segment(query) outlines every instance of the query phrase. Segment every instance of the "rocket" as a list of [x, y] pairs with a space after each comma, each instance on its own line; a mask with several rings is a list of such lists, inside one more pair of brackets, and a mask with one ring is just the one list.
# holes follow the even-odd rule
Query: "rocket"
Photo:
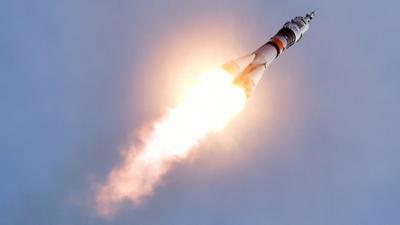
[[282, 52], [301, 40], [304, 34], [309, 28], [310, 22], [317, 12], [313, 11], [304, 17], [300, 16], [296, 17], [285, 23], [281, 29], [266, 43], [250, 54], [249, 54], [227, 63], [222, 66], [225, 70], [238, 76], [234, 79], [234, 83], [242, 87], [248, 97], [251, 95], [264, 73], [266, 69]]

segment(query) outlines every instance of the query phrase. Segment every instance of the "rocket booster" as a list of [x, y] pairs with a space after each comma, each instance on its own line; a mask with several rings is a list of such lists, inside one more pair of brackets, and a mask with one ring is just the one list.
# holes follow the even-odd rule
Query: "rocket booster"
[[262, 77], [266, 69], [272, 61], [278, 57], [282, 52], [298, 42], [309, 28], [310, 22], [315, 15], [315, 11], [312, 12], [303, 17], [299, 16], [294, 18], [290, 21], [286, 22], [280, 30], [265, 44], [260, 47], [252, 53], [239, 58], [223, 65], [224, 69], [233, 74], [237, 75], [234, 82], [243, 88], [249, 97]]

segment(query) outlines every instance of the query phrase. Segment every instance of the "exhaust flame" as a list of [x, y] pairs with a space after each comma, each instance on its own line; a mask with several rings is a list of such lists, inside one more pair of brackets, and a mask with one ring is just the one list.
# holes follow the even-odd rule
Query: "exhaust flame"
[[153, 129], [143, 142], [143, 147], [138, 149], [133, 145], [125, 152], [123, 162], [109, 173], [106, 183], [99, 187], [96, 196], [96, 205], [99, 213], [105, 216], [113, 214], [118, 203], [125, 200], [129, 200], [138, 205], [142, 199], [152, 193], [155, 186], [160, 182], [161, 178], [169, 169], [173, 162], [185, 159], [196, 144], [211, 132], [221, 130], [229, 120], [244, 107], [246, 96], [242, 88], [234, 84], [232, 75], [222, 69], [218, 69], [206, 74], [202, 77], [199, 83], [186, 92], [182, 101], [178, 106], [168, 111], [165, 117], [154, 123]]

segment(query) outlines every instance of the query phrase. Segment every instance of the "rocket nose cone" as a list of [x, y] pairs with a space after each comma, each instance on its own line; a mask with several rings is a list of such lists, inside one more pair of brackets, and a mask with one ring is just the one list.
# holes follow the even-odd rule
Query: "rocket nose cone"
[[306, 18], [307, 22], [309, 22], [313, 19], [316, 14], [316, 11], [314, 10], [312, 11], [308, 14], [307, 14], [305, 18]]
[[316, 11], [314, 9], [310, 14], [311, 19], [316, 15]]

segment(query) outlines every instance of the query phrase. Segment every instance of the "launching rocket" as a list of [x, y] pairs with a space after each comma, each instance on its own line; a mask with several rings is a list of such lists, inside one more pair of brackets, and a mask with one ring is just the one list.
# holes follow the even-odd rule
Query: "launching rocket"
[[233, 74], [238, 74], [234, 82], [244, 88], [244, 89], [248, 97], [253, 91], [262, 77], [266, 69], [282, 52], [298, 42], [309, 28], [310, 22], [316, 14], [314, 10], [312, 12], [303, 17], [299, 16], [294, 18], [290, 21], [286, 22], [283, 26], [267, 43], [260, 47], [252, 53], [239, 58], [223, 65], [224, 69]]

